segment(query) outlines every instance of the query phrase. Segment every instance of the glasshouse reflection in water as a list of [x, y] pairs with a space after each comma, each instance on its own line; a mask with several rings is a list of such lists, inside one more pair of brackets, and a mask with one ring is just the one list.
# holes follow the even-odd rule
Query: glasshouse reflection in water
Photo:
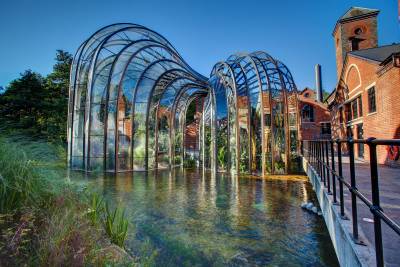
[[115, 205], [122, 200], [132, 226], [127, 246], [132, 253], [140, 257], [146, 257], [152, 254], [148, 251], [157, 251], [154, 262], [163, 266], [235, 266], [239, 265], [260, 266], [338, 266], [334, 250], [322, 217], [306, 212], [299, 207], [303, 201], [317, 201], [309, 183], [302, 177], [263, 179], [258, 179], [243, 177], [235, 177], [225, 174], [212, 175], [208, 172], [184, 170], [178, 168], [171, 171], [166, 170], [146, 173], [124, 173], [93, 177], [86, 180], [91, 188], [97, 188], [104, 196], [106, 200]]
[[93, 170], [103, 170], [112, 172], [160, 169], [187, 164], [202, 166], [215, 172], [263, 174], [295, 173], [299, 169], [298, 144], [298, 112], [296, 87], [289, 70], [284, 64], [264, 52], [231, 55], [226, 61], [217, 63], [212, 70], [208, 79], [192, 69], [166, 39], [154, 31], [136, 24], [122, 23], [104, 27], [95, 33], [81, 45], [75, 55], [71, 69], [68, 121], [68, 157], [70, 166], [74, 169]]

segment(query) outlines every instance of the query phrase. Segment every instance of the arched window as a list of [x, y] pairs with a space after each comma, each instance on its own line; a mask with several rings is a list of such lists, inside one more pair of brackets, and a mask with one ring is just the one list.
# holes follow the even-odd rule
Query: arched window
[[302, 121], [305, 122], [314, 122], [314, 110], [312, 106], [307, 104], [303, 107], [301, 114], [302, 114]]

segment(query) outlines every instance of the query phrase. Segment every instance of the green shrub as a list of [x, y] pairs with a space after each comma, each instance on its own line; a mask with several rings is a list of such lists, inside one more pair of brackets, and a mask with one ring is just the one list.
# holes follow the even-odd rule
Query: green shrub
[[187, 168], [192, 168], [196, 167], [196, 161], [193, 157], [189, 157], [185, 159], [184, 162], [184, 167]]

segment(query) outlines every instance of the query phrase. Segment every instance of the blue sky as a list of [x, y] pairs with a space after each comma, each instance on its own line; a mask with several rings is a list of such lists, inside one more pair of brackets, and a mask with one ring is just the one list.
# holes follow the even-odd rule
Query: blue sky
[[397, 9], [397, 0], [306, 0], [256, 1], [252, 0], [240, 1], [232, 0], [228, 1], [208, 0], [196, 1], [154, 0], [138, 1], [134, 0], [126, 1], [85, 1], [71, 0], [67, 1], [43, 0], [2, 0], [0, 7], [0, 32], [2, 36], [0, 44], [0, 86], [6, 86], [10, 80], [18, 77], [20, 73], [27, 69], [31, 69], [45, 75], [51, 72], [56, 49], [63, 49], [73, 53], [84, 40], [100, 27], [117, 22], [130, 22], [144, 25], [160, 33], [172, 43], [191, 66], [207, 77], [215, 62], [226, 59], [230, 54], [237, 52], [263, 50], [282, 61], [290, 68], [299, 89], [309, 86], [314, 87], [314, 65], [319, 62], [322, 66], [324, 88], [330, 92], [335, 85], [336, 81], [334, 46], [331, 34], [336, 21], [350, 6], [377, 8], [381, 10], [378, 21], [379, 45], [399, 42], [400, 38]]

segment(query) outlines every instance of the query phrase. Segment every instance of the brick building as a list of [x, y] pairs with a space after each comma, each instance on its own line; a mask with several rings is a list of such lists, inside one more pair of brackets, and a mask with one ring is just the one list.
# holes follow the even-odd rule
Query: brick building
[[330, 114], [326, 104], [325, 105], [322, 101], [317, 99], [315, 91], [309, 88], [305, 88], [303, 91], [299, 92], [298, 96], [300, 116], [300, 140], [325, 139], [329, 139], [331, 136], [331, 127]]
[[[377, 29], [377, 22], [378, 10], [354, 7], [346, 12], [336, 23], [333, 33], [336, 50], [336, 58], [338, 82], [335, 89], [328, 98], [328, 107], [331, 113], [332, 129], [332, 138], [338, 138], [352, 137], [356, 139], [364, 139], [370, 137], [386, 139], [400, 138], [400, 44], [378, 46]], [[393, 147], [378, 147], [378, 163], [393, 164], [397, 165], [400, 163], [393, 158]], [[356, 157], [368, 160], [368, 148], [361, 144], [356, 144], [355, 151]]]

